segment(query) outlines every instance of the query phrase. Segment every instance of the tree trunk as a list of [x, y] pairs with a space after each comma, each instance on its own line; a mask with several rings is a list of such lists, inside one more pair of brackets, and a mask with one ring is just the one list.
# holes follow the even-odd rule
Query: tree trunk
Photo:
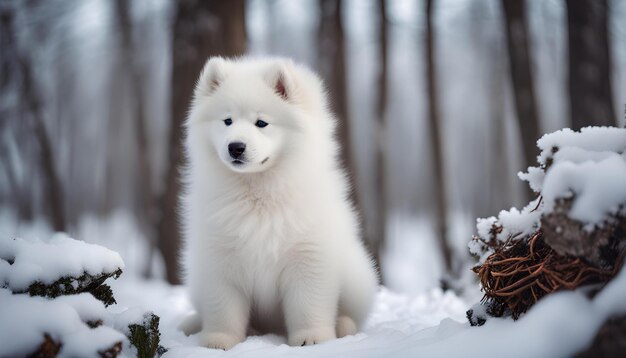
[[[33, 209], [28, 190], [29, 186], [19, 179], [16, 167], [20, 167], [22, 160], [18, 157], [16, 160], [10, 148], [9, 138], [4, 137], [0, 139], [0, 166], [4, 170], [7, 180], [7, 187], [3, 188], [3, 194], [7, 194], [8, 202], [4, 204], [15, 209], [19, 221], [29, 221], [33, 219]], [[15, 53], [8, 50], [0, 51], [0, 88], [0, 93], [7, 93], [19, 79], [14, 70], [16, 62]], [[0, 134], [5, 134], [10, 132], [14, 133], [14, 147], [24, 146], [26, 143], [20, 139], [20, 135], [23, 131], [24, 123], [18, 123], [18, 120], [13, 121], [7, 120], [12, 117], [19, 117], [18, 108], [13, 108], [4, 106], [0, 108], [2, 118], [4, 119], [0, 120]], [[0, 9], [0, 48], [5, 49], [9, 49], [13, 48], [14, 36], [12, 25], [13, 14], [10, 7]], [[29, 132], [26, 137], [30, 136]]]
[[388, 217], [388, 208], [386, 184], [386, 162], [385, 158], [387, 139], [386, 117], [387, 99], [388, 65], [388, 28], [386, 6], [386, 0], [377, 0], [378, 9], [377, 16], [379, 35], [379, 64], [380, 64], [378, 76], [378, 100], [376, 106], [377, 123], [375, 124], [378, 128], [374, 131], [376, 136], [375, 173], [376, 176], [374, 196], [375, 196], [375, 214], [371, 238], [372, 242], [371, 244], [372, 252], [376, 262], [380, 262], [380, 257], [381, 251], [386, 239], [386, 225]]
[[342, 19], [342, 0], [320, 0], [320, 21], [318, 35], [318, 66], [324, 78], [331, 95], [331, 105], [338, 119], [337, 137], [341, 146], [341, 159], [349, 174], [354, 180], [354, 165], [350, 137], [347, 91], [345, 57], [344, 33]]
[[57, 171], [55, 158], [50, 140], [43, 117], [40, 94], [32, 75], [31, 62], [18, 48], [13, 27], [13, 16], [10, 12], [10, 8], [0, 10], [0, 23], [4, 46], [3, 51], [7, 53], [13, 53], [16, 68], [21, 80], [20, 106], [19, 110], [22, 118], [27, 122], [38, 148], [38, 163], [42, 178], [44, 199], [48, 217], [54, 231], [66, 231], [66, 221], [63, 202], [64, 198], [61, 182]]
[[180, 190], [179, 172], [185, 164], [182, 150], [183, 124], [186, 117], [195, 84], [201, 70], [209, 57], [217, 55], [232, 56], [244, 54], [246, 45], [245, 20], [245, 0], [218, 1], [178, 0], [177, 13], [175, 18], [172, 50], [173, 56], [171, 107], [171, 125], [169, 137], [169, 165], [166, 175], [166, 187], [160, 201], [162, 216], [159, 224], [158, 237], [158, 245], [163, 255], [167, 270], [167, 278], [170, 283], [180, 283], [178, 262], [180, 242], [180, 229], [178, 221], [178, 210]]
[[[489, 55], [492, 60], [490, 64], [491, 70], [489, 73], [489, 96], [490, 100], [489, 123], [491, 129], [488, 149], [489, 153], [489, 172], [490, 185], [488, 189], [489, 193], [489, 202], [487, 207], [489, 213], [497, 212], [511, 203], [512, 196], [511, 192], [512, 190], [511, 181], [508, 175], [513, 169], [510, 168], [509, 153], [509, 149], [506, 142], [506, 119], [505, 102], [506, 66], [504, 60], [504, 50], [501, 45], [501, 41], [495, 41], [488, 47]], [[488, 215], [487, 212], [480, 212], [481, 217]]]
[[[362, 216], [361, 204], [358, 195], [356, 172], [350, 135], [350, 127], [348, 107], [345, 55], [344, 32], [342, 18], [342, 0], [319, 0], [320, 20], [318, 32], [318, 67], [325, 81], [330, 94], [331, 106], [338, 119], [338, 124], [336, 136], [341, 148], [340, 156], [343, 166], [346, 170], [351, 181], [352, 187], [350, 198], [357, 212]], [[366, 237], [366, 242], [372, 252], [374, 250], [371, 239]], [[369, 236], [367, 231], [364, 235]]]
[[[145, 82], [140, 66], [138, 66], [132, 32], [131, 3], [125, 0], [116, 0], [116, 7], [123, 63], [123, 70], [126, 74], [127, 83], [130, 87], [130, 92], [132, 97], [134, 129], [137, 148], [137, 182], [135, 186], [138, 217], [140, 228], [150, 246], [149, 255], [151, 259], [156, 244], [154, 227], [155, 223], [154, 213], [155, 209], [155, 204], [152, 181], [152, 168], [149, 156], [149, 147], [145, 115], [146, 111], [144, 100], [143, 86]], [[151, 264], [153, 260], [149, 259], [143, 273], [145, 277], [151, 276]]]
[[569, 78], [570, 112], [572, 128], [576, 130], [586, 126], [617, 126], [617, 119], [614, 112], [611, 87], [611, 64], [607, 31], [608, 5], [606, 0], [567, 0], [568, 37], [569, 53]]
[[441, 141], [440, 124], [440, 120], [437, 85], [436, 80], [435, 43], [432, 20], [433, 14], [434, 0], [426, 0], [425, 4], [426, 8], [425, 14], [426, 20], [425, 58], [428, 95], [429, 119], [431, 143], [433, 155], [434, 175], [433, 187], [436, 198], [436, 216], [438, 241], [447, 274], [454, 278], [452, 258], [452, 251], [448, 243], [447, 230], [447, 216], [448, 210], [447, 206], [444, 159], [443, 146]]
[[[540, 136], [539, 121], [534, 91], [529, 50], [525, 0], [502, 0], [502, 5], [505, 17], [505, 22], [511, 79], [512, 81], [516, 113], [523, 149], [523, 168], [536, 165], [536, 158], [537, 154], [536, 143]], [[534, 195], [530, 188], [526, 188], [526, 197], [530, 201]]]

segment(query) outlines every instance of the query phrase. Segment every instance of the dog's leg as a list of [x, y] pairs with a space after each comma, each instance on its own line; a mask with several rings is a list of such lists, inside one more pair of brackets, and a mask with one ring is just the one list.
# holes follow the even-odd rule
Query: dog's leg
[[206, 347], [227, 350], [244, 340], [249, 319], [250, 306], [249, 301], [241, 291], [229, 284], [226, 283], [222, 284], [213, 284], [209, 287], [207, 287], [202, 304], [201, 317], [202, 315], [202, 330], [200, 334], [200, 343]]
[[320, 343], [327, 340], [336, 338], [335, 328], [337, 311], [339, 286], [330, 264], [319, 259], [321, 255], [311, 255], [305, 251], [291, 257], [291, 263], [281, 277], [281, 291], [284, 314], [288, 333], [288, 344], [294, 346], [300, 346]]
[[376, 295], [378, 280], [373, 265], [368, 256], [362, 247], [356, 247], [349, 251], [345, 252], [342, 256], [342, 268], [340, 271], [344, 277], [340, 291], [339, 306], [337, 325], [337, 333], [338, 337], [355, 334], [365, 321], [373, 303]]

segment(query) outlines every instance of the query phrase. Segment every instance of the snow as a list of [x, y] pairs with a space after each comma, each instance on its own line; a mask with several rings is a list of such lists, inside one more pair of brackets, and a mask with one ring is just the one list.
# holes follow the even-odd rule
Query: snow
[[[171, 286], [159, 281], [144, 281], [122, 278], [112, 283], [119, 305], [140, 306], [153, 311], [161, 317], [161, 344], [168, 349], [165, 358], [188, 357], [315, 357], [323, 356], [380, 357], [413, 356], [438, 357], [474, 356], [489, 357], [569, 357], [588, 346], [592, 341], [598, 328], [612, 314], [626, 312], [626, 272], [622, 271], [610, 284], [593, 299], [588, 299], [581, 291], [562, 292], [547, 296], [517, 321], [506, 318], [490, 318], [482, 327], [471, 327], [465, 317], [465, 312], [470, 306], [470, 301], [436, 288], [412, 295], [398, 294], [382, 287], [378, 293], [374, 309], [363, 331], [355, 335], [308, 347], [288, 347], [284, 337], [275, 335], [252, 336], [229, 351], [214, 350], [197, 346], [197, 336], [186, 337], [175, 327], [191, 310], [185, 289], [178, 286]], [[479, 287], [475, 286], [470, 289], [478, 293]]]
[[559, 199], [573, 198], [573, 205], [568, 214], [570, 218], [577, 220], [592, 227], [603, 223], [609, 215], [617, 214], [620, 205], [626, 204], [626, 128], [588, 127], [577, 132], [567, 129], [544, 135], [537, 143], [541, 151], [538, 160], [540, 167], [530, 167], [527, 173], [520, 173], [519, 177], [529, 183], [531, 188], [543, 196], [543, 213], [550, 213]]
[[[89, 331], [78, 322], [89, 314], [101, 315], [107, 320], [116, 318], [123, 321], [142, 320], [140, 310], [127, 307], [139, 307], [153, 311], [161, 317], [161, 344], [169, 349], [164, 357], [307, 357], [330, 356], [372, 357], [421, 356], [452, 357], [456, 356], [509, 357], [543, 356], [548, 357], [568, 357], [585, 348], [593, 339], [598, 328], [612, 314], [626, 312], [626, 271], [622, 272], [591, 301], [582, 292], [564, 292], [547, 296], [517, 321], [506, 318], [491, 318], [482, 327], [470, 327], [465, 318], [465, 312], [470, 303], [451, 292], [433, 289], [414, 295], [397, 294], [381, 287], [374, 309], [363, 331], [359, 334], [307, 347], [288, 347], [284, 337], [276, 335], [251, 336], [228, 352], [198, 347], [197, 336], [186, 337], [175, 328], [178, 322], [192, 310], [185, 289], [179, 286], [171, 286], [159, 281], [146, 281], [131, 277], [115, 280], [111, 284], [119, 304], [104, 311], [99, 307], [91, 312], [88, 295], [52, 300], [11, 295], [5, 290], [0, 290], [0, 316], [8, 318], [0, 321], [0, 356], [23, 354], [30, 344], [37, 341], [50, 323], [54, 322], [57, 336], [68, 340], [61, 353], [65, 356], [89, 356], [109, 343], [125, 339], [121, 334], [104, 327]], [[123, 356], [129, 357], [133, 354], [125, 347]], [[28, 318], [29, 324], [17, 325], [13, 322], [25, 322]]]
[[[512, 237], [523, 237], [532, 234], [540, 226], [541, 211], [536, 209], [540, 206], [538, 198], [532, 201], [520, 211], [516, 207], [509, 210], [502, 210], [497, 217], [481, 218], [477, 219], [477, 231], [478, 237], [488, 243], [492, 237], [492, 228], [496, 227], [502, 230], [498, 233], [493, 233], [495, 239], [501, 242], [505, 242]], [[478, 240], [471, 240], [468, 245], [470, 253], [479, 257], [479, 262], [482, 262], [494, 251]]]
[[545, 135], [536, 142], [541, 152], [537, 158], [539, 166], [528, 168], [528, 172], [518, 174], [519, 178], [528, 182], [533, 190], [539, 193], [541, 190], [545, 172], [544, 167], [560, 163], [569, 162], [576, 164], [581, 164], [589, 161], [598, 162], [611, 158], [620, 157], [626, 160], [626, 129], [609, 127], [586, 127], [577, 132], [567, 128]]
[[[496, 217], [477, 220], [478, 240], [471, 241], [468, 246], [471, 253], [479, 257], [480, 263], [493, 251], [483, 243], [488, 242], [493, 238], [503, 242], [512, 237], [526, 238], [540, 227], [540, 221], [543, 216], [553, 212], [557, 203], [565, 199], [572, 199], [572, 208], [566, 213], [570, 218], [579, 221], [589, 230], [602, 225], [616, 215], [626, 215], [626, 128], [598, 127], [587, 127], [577, 131], [564, 129], [545, 135], [536, 142], [541, 151], [538, 160], [539, 166], [528, 168], [527, 172], [517, 174], [520, 179], [527, 182], [540, 197], [530, 203], [520, 211], [515, 208], [502, 212]], [[500, 228], [501, 232], [492, 234], [492, 227]]]
[[[25, 356], [33, 351], [41, 344], [43, 335], [48, 333], [54, 341], [63, 343], [59, 353], [61, 357], [79, 357], [96, 356], [98, 351], [109, 349], [116, 343], [126, 341], [125, 336], [109, 327], [103, 326], [92, 329], [83, 322], [82, 318], [94, 317], [98, 316], [97, 312], [102, 304], [90, 295], [79, 295], [69, 298], [50, 300], [39, 297], [31, 297], [25, 294], [12, 294], [8, 289], [0, 289], [0, 318], [0, 356], [4, 357], [13, 356]], [[81, 314], [74, 308], [80, 307]]]
[[538, 146], [541, 150], [538, 160], [540, 164], [545, 164], [551, 153], [553, 148], [557, 148], [560, 150], [567, 147], [576, 147], [586, 151], [601, 152], [613, 152], [624, 153], [626, 150], [626, 129], [610, 127], [585, 127], [578, 132], [567, 128], [544, 135], [537, 142]]
[[568, 162], [559, 162], [550, 169], [544, 180], [542, 194], [545, 202], [544, 207], [544, 212], [552, 212], [558, 199], [571, 197], [575, 196], [573, 205], [568, 214], [570, 218], [574, 219], [586, 224], [601, 224], [611, 214], [617, 214], [619, 206], [626, 204], [626, 159], [618, 155], [614, 155], [600, 161], [588, 161], [580, 163]]
[[119, 254], [106, 248], [72, 239], [64, 234], [55, 234], [50, 239], [18, 238], [11, 239], [1, 238], [0, 243], [0, 262], [4, 262], [0, 267], [0, 282], [6, 287], [14, 291], [22, 291], [27, 289], [30, 284], [39, 281], [45, 284], [50, 284], [65, 276], [80, 276], [84, 273], [98, 275], [104, 272], [111, 272], [124, 268], [124, 264]]

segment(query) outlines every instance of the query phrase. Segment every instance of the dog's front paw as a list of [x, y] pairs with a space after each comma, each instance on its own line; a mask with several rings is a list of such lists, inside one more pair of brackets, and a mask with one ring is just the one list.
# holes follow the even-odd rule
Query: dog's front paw
[[297, 331], [293, 333], [289, 333], [289, 337], [288, 341], [289, 345], [294, 346], [301, 346], [317, 344], [331, 339], [335, 339], [336, 337], [335, 331], [334, 327], [329, 327], [325, 328], [317, 328]]
[[200, 335], [200, 344], [208, 348], [228, 350], [237, 344], [243, 341], [243, 338], [233, 335], [225, 333], [217, 333], [213, 332], [209, 333], [203, 332]]

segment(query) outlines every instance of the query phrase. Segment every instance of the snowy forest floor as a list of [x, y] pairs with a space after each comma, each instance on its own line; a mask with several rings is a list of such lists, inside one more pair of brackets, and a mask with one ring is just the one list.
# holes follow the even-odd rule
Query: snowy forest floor
[[289, 347], [284, 337], [275, 335], [251, 336], [244, 342], [227, 351], [208, 349], [198, 346], [196, 336], [186, 337], [176, 328], [181, 319], [192, 311], [183, 287], [169, 285], [160, 281], [142, 281], [127, 277], [111, 283], [121, 311], [126, 307], [140, 307], [151, 310], [161, 317], [161, 344], [169, 350], [164, 357], [309, 357], [332, 356], [371, 357], [419, 356], [438, 357], [472, 356], [493, 357], [568, 357], [586, 348], [592, 341], [599, 327], [610, 314], [626, 312], [626, 273], [622, 273], [591, 301], [582, 292], [564, 292], [551, 295], [540, 302], [527, 314], [515, 322], [509, 318], [491, 318], [482, 327], [471, 327], [465, 316], [466, 311], [481, 296], [478, 286], [463, 299], [453, 293], [435, 289], [412, 296], [397, 294], [381, 287], [372, 313], [362, 333], [313, 346], [301, 347]]
[[[139, 275], [146, 262], [145, 251], [140, 238], [124, 214], [107, 222], [85, 221], [76, 237], [85, 237], [123, 253], [125, 264], [124, 274], [117, 280], [108, 280], [118, 304], [108, 307], [113, 313], [130, 309], [151, 310], [160, 317], [161, 345], [169, 350], [163, 357], [343, 357], [451, 357], [570, 357], [589, 346], [599, 328], [608, 317], [626, 314], [626, 272], [622, 271], [594, 298], [590, 299], [582, 292], [559, 292], [545, 297], [517, 321], [507, 318], [490, 318], [482, 327], [471, 327], [465, 315], [467, 310], [482, 298], [479, 283], [467, 284], [462, 298], [451, 291], [445, 292], [438, 288], [427, 288], [437, 277], [436, 272], [425, 272], [428, 267], [436, 271], [436, 264], [426, 257], [408, 256], [416, 252], [434, 252], [426, 247], [405, 247], [393, 249], [393, 261], [401, 267], [396, 270], [413, 273], [391, 286], [398, 287], [410, 281], [416, 285], [410, 293], [399, 294], [382, 286], [379, 290], [374, 308], [363, 330], [359, 334], [308, 347], [289, 347], [284, 337], [275, 335], [252, 336], [228, 351], [209, 349], [199, 346], [197, 336], [186, 337], [176, 327], [192, 310], [185, 288], [181, 286], [172, 286], [161, 280], [143, 280]], [[0, 236], [11, 237], [18, 233], [26, 237], [45, 237], [46, 230], [36, 225], [19, 227], [0, 211]], [[427, 235], [421, 230], [419, 223], [414, 223], [413, 233]], [[424, 263], [420, 268], [411, 266], [416, 262]], [[397, 254], [404, 250], [407, 257]]]

